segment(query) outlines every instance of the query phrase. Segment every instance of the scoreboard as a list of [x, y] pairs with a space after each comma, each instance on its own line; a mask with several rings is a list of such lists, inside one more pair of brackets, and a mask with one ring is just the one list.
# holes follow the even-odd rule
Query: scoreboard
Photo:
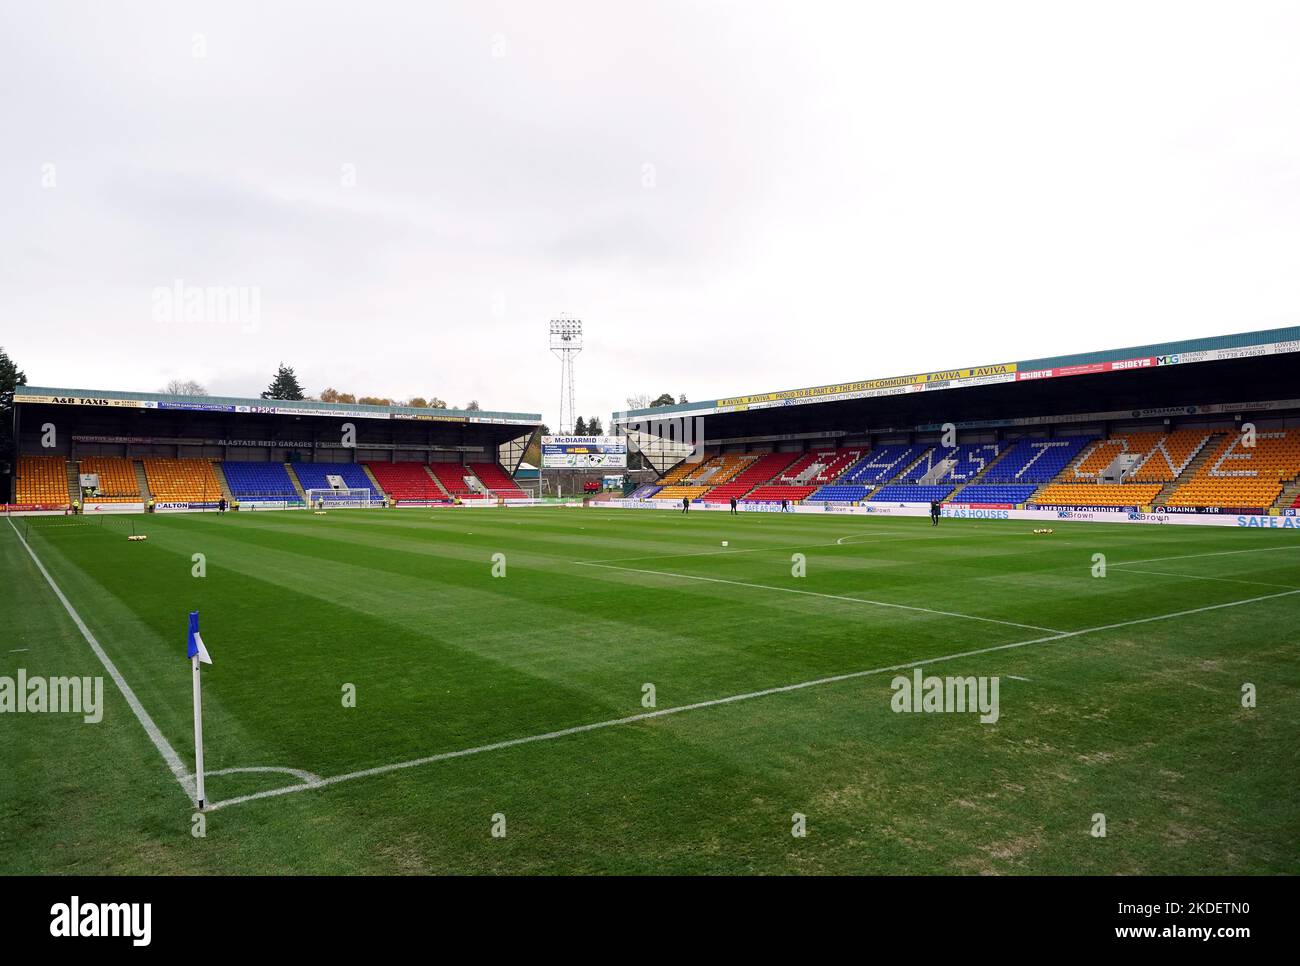
[[543, 436], [541, 441], [542, 457], [542, 468], [584, 469], [593, 468], [627, 468], [627, 450], [625, 440], [621, 437], [591, 436]]

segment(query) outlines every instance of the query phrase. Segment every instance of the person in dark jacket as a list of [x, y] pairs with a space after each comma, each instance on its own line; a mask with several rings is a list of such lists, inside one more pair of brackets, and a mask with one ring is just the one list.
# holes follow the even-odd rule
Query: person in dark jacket
[[685, 514], [689, 512], [690, 501], [689, 497], [684, 496], [682, 500], [682, 512]]
[[738, 511], [738, 499], [734, 496], [730, 498], [730, 512], [735, 515]]
[[932, 522], [932, 526], [937, 526], [940, 518], [941, 510], [941, 502], [936, 499], [931, 501], [930, 508], [930, 514]]

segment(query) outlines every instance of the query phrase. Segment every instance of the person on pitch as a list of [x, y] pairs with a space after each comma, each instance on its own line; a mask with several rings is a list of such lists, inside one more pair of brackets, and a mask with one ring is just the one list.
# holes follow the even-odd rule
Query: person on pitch
[[682, 513], [687, 514], [689, 511], [690, 499], [685, 495], [682, 500]]
[[731, 514], [737, 514], [738, 510], [738, 499], [734, 496], [730, 498], [730, 510]]
[[938, 526], [941, 512], [941, 502], [937, 499], [932, 499], [930, 506], [930, 514], [932, 522], [932, 526]]

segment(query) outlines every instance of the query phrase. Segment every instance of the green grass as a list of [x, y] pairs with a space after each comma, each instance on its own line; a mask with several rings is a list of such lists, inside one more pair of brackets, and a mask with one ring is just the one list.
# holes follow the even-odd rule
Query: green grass
[[[110, 679], [101, 724], [72, 715], [0, 715], [0, 871], [12, 873], [1298, 873], [1300, 848], [1300, 593], [927, 664], [926, 674], [1000, 676], [1000, 720], [983, 725], [971, 714], [893, 714], [889, 671], [484, 752], [222, 807], [206, 815], [206, 837], [191, 835], [194, 808]], [[1295, 531], [1062, 524], [1040, 537], [1024, 522], [823, 517], [545, 509], [212, 514], [133, 517], [147, 543], [127, 542], [127, 521], [14, 520], [182, 760], [193, 767], [190, 671], [184, 656], [186, 612], [198, 608], [214, 664], [203, 671], [207, 771], [273, 765], [331, 776], [642, 713], [642, 684], [654, 684], [660, 709], [1050, 636], [1163, 615], [1300, 589], [1300, 536]], [[104, 670], [6, 522], [0, 525], [0, 675], [102, 675]], [[208, 799], [220, 802], [297, 782], [285, 773], [239, 773], [208, 778]], [[1243, 683], [1258, 687], [1258, 707], [1242, 708]], [[807, 555], [807, 577], [790, 575], [794, 552]], [[807, 837], [790, 835], [794, 812], [807, 815]], [[206, 554], [207, 577], [191, 576], [193, 553]], [[491, 577], [493, 553], [506, 555], [507, 576]], [[1096, 812], [1106, 814], [1106, 838], [1089, 835]], [[1090, 575], [1095, 553], [1107, 555], [1107, 576]], [[506, 837], [490, 835], [493, 814], [506, 815]], [[357, 707], [343, 708], [343, 685], [356, 685]]]

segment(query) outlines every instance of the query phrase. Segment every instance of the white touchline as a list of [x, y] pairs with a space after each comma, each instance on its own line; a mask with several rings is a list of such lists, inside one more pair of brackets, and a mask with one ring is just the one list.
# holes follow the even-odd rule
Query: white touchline
[[250, 794], [207, 804], [208, 811], [261, 799], [281, 796], [439, 762], [662, 717], [845, 681], [1006, 650], [1046, 643], [1112, 630], [1300, 594], [1300, 590], [1294, 590], [1068, 632], [1058, 632], [1046, 637], [997, 645], [882, 667], [852, 672], [613, 719], [568, 728], [370, 768], [320, 779], [316, 782], [283, 787]]
[[1021, 676], [1006, 674], [1008, 675], [1004, 675], [1010, 679], [1025, 682], [1030, 682], [1029, 678]]
[[1145, 560], [1124, 561], [1109, 565], [1113, 567], [1126, 567], [1136, 564], [1217, 556], [1300, 549], [1300, 544], [1294, 545], [1227, 551], [1212, 552], [1144, 559]]
[[935, 615], [997, 624], [1025, 629], [1047, 631], [1053, 633], [1062, 633], [1056, 629], [991, 618], [908, 605], [782, 587], [695, 575], [629, 568], [595, 563], [583, 563], [582, 565], [623, 572], [699, 581], [815, 597], [872, 606], [926, 613]]
[[1208, 576], [1144, 570], [1112, 565], [1109, 569], [1115, 571], [1145, 575], [1153, 575], [1188, 579], [1238, 583], [1254, 586], [1262, 586], [1286, 589], [1300, 590], [1294, 586], [1239, 578]]
[[9, 523], [15, 534], [113, 681], [175, 777], [188, 798], [192, 801], [195, 793], [194, 784], [178, 754], [162, 734], [129, 685], [53, 579], [40, 560], [10, 519]]

